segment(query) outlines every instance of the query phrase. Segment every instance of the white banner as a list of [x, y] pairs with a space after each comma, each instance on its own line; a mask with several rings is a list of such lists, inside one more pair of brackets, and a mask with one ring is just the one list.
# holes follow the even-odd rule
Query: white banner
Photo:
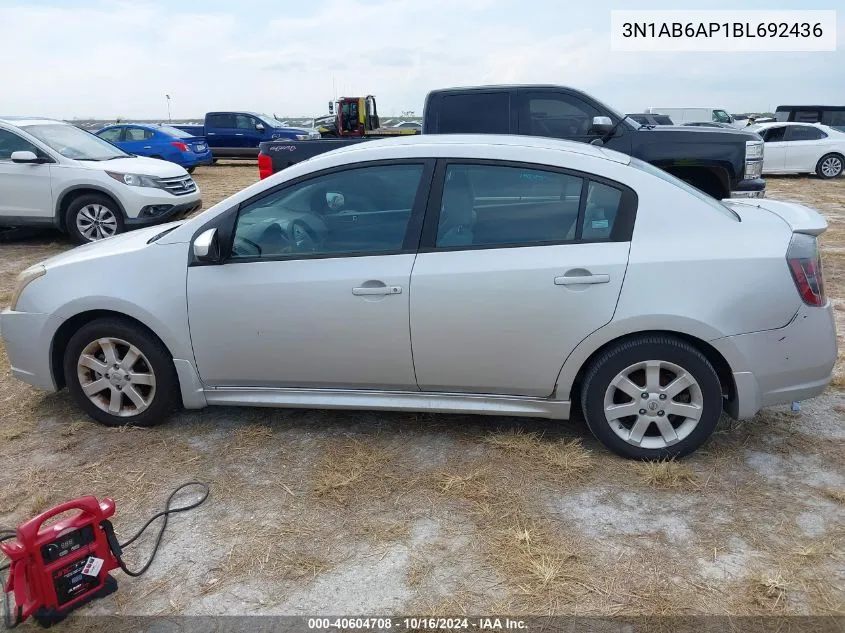
[[836, 51], [836, 10], [611, 10], [611, 51], [640, 51], [669, 52], [673, 51], [732, 52]]

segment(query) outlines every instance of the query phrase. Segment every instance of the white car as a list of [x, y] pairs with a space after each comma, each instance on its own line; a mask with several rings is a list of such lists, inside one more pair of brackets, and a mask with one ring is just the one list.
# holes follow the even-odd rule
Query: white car
[[726, 123], [735, 125], [735, 120], [726, 110], [716, 107], [651, 107], [646, 109], [646, 113], [653, 114], [662, 114], [670, 117], [674, 125], [679, 125], [691, 122], [713, 122]]
[[6, 117], [0, 121], [0, 227], [51, 226], [67, 232], [76, 243], [86, 243], [113, 236], [124, 231], [179, 218], [200, 208], [202, 203], [198, 186], [183, 168], [167, 161], [134, 156], [88, 132], [65, 122], [50, 119]]
[[162, 422], [176, 406], [230, 405], [471, 413], [564, 418], [582, 410], [592, 432], [615, 452], [633, 458], [667, 458], [692, 452], [711, 435], [723, 409], [738, 419], [751, 418], [762, 407], [816, 396], [829, 384], [837, 354], [833, 309], [825, 296], [817, 240], [828, 224], [818, 212], [798, 204], [763, 199], [718, 201], [648, 163], [601, 147], [549, 138], [489, 135], [415, 135], [352, 145], [299, 163], [251, 186], [187, 221], [146, 229], [68, 251], [21, 272], [9, 309], [0, 313], [0, 328], [15, 377], [52, 392], [66, 385], [82, 409], [103, 424], [150, 426]]
[[758, 133], [764, 139], [764, 157], [763, 174], [814, 173], [824, 179], [836, 178], [842, 174], [845, 167], [845, 134], [825, 125], [793, 122], [773, 122], [748, 126], [746, 130]]

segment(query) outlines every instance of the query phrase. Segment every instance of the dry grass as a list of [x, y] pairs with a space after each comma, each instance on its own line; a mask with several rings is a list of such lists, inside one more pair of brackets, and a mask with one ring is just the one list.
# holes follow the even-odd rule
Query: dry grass
[[643, 481], [649, 486], [657, 490], [672, 490], [695, 491], [700, 490], [701, 486], [692, 468], [688, 463], [671, 460], [661, 461], [643, 462], [637, 464]]
[[841, 505], [845, 505], [845, 489], [824, 489], [820, 492], [827, 498]]
[[757, 574], [749, 580], [747, 588], [751, 602], [760, 608], [763, 612], [776, 613], [783, 613], [787, 611], [788, 605], [787, 601], [789, 586], [780, 572]]
[[510, 460], [519, 460], [521, 465], [532, 470], [543, 469], [547, 476], [573, 481], [583, 481], [592, 469], [594, 464], [591, 452], [583, 447], [580, 440], [546, 440], [539, 432], [528, 433], [520, 429], [502, 432], [492, 433], [485, 438], [487, 443], [506, 454]]

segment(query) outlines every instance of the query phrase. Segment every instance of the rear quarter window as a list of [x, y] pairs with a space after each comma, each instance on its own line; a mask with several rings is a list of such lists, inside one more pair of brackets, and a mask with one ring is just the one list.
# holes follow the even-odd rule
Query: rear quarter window
[[439, 114], [437, 118], [437, 132], [442, 134], [463, 133], [510, 134], [510, 95], [506, 92], [487, 93], [447, 94], [439, 98]]

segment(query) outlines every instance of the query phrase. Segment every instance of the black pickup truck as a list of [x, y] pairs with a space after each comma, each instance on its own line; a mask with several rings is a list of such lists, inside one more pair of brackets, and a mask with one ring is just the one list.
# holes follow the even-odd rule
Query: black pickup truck
[[[474, 133], [489, 134], [518, 134], [559, 138], [576, 141], [602, 143], [607, 147], [642, 159], [675, 175], [716, 198], [739, 197], [761, 197], [765, 195], [765, 181], [761, 179], [763, 156], [763, 141], [757, 134], [740, 130], [670, 126], [643, 126], [581, 91], [555, 85], [520, 85], [516, 86], [485, 86], [436, 90], [427, 94], [422, 134]], [[259, 170], [262, 178], [315, 155], [369, 139], [368, 138], [295, 141], [271, 141], [260, 143]]]

